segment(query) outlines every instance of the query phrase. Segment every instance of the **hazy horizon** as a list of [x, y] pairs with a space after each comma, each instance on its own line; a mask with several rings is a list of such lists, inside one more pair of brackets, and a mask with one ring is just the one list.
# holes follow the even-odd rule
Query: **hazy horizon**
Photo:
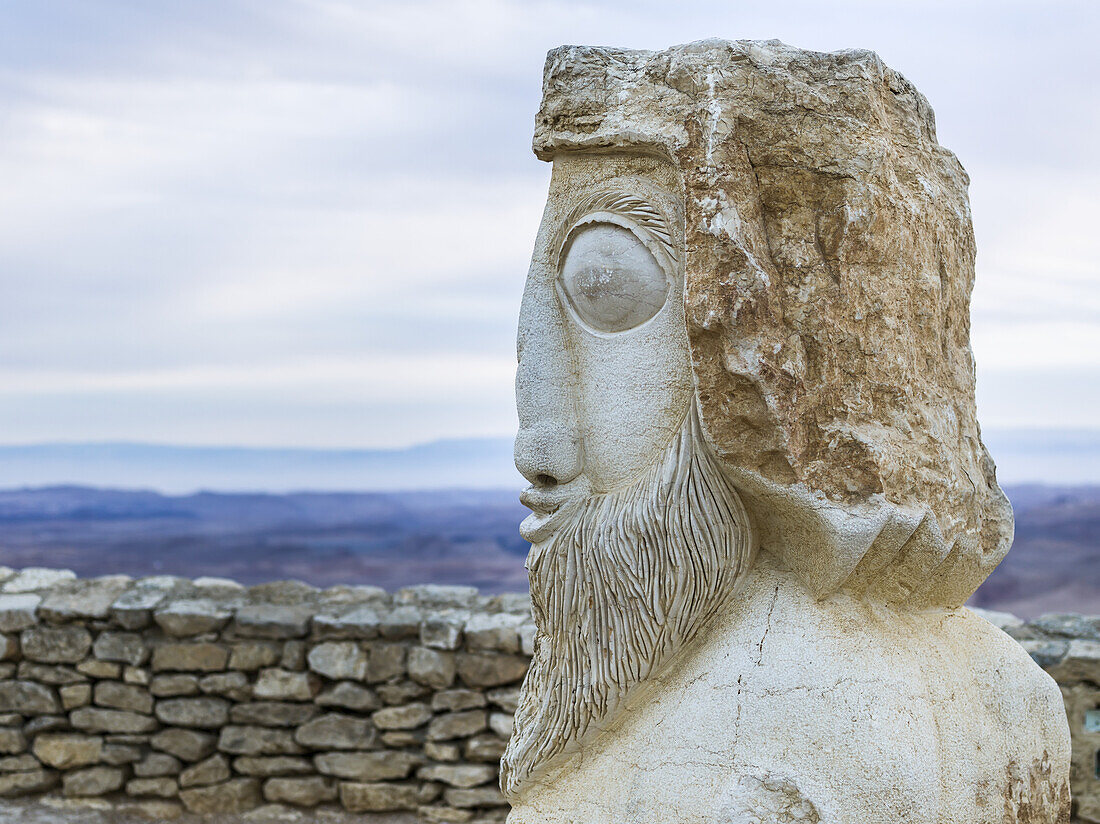
[[[511, 437], [439, 439], [403, 447], [383, 449], [286, 446], [264, 447], [225, 444], [200, 446], [119, 441], [0, 445], [0, 488], [38, 487], [69, 484], [121, 489], [151, 489], [170, 494], [184, 494], [201, 490], [269, 492], [320, 491], [381, 491], [431, 489], [519, 489], [527, 484], [513, 466]], [[1002, 485], [1043, 484], [1057, 486], [1100, 484], [1100, 429], [987, 429], [982, 436], [996, 463]]]

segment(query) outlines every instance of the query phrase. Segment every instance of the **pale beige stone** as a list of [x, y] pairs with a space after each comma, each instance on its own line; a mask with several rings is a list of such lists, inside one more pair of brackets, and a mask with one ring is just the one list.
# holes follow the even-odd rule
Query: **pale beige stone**
[[372, 752], [333, 752], [317, 754], [314, 758], [314, 763], [318, 771], [323, 774], [345, 779], [369, 782], [402, 779], [407, 778], [413, 768], [421, 763], [423, 759], [409, 752], [374, 751]]
[[263, 785], [263, 795], [268, 802], [280, 802], [310, 807], [329, 801], [336, 800], [338, 793], [336, 782], [332, 779], [321, 776], [311, 776], [307, 777], [276, 777], [267, 779]]
[[309, 667], [312, 671], [332, 680], [361, 680], [366, 677], [367, 667], [367, 655], [360, 645], [352, 641], [340, 642], [319, 643], [310, 650], [307, 656]]
[[[566, 46], [548, 55], [534, 144], [537, 156], [553, 162], [550, 191], [524, 291], [518, 344], [516, 465], [532, 485], [523, 494], [535, 633], [472, 622], [477, 644], [501, 652], [457, 653], [458, 676], [470, 687], [502, 687], [523, 675], [513, 648], [533, 653], [501, 773], [514, 824], [802, 821], [920, 824], [928, 822], [1064, 822], [1069, 814], [1068, 729], [1055, 685], [1011, 638], [960, 606], [1008, 551], [1013, 520], [977, 426], [968, 321], [975, 246], [963, 168], [936, 140], [932, 110], [913, 86], [869, 51], [807, 52], [777, 42], [704, 41], [657, 52]], [[492, 788], [449, 788], [443, 795], [451, 808], [503, 803]], [[1075, 659], [1092, 665], [1095, 651], [1077, 640]], [[509, 715], [499, 715], [493, 731], [507, 734]]]
[[179, 796], [184, 805], [190, 812], [203, 815], [242, 813], [257, 807], [262, 803], [260, 783], [256, 778], [235, 778], [220, 784], [181, 790]]
[[91, 765], [100, 761], [103, 750], [103, 741], [101, 737], [61, 733], [63, 734], [43, 734], [36, 737], [33, 746], [33, 753], [40, 761], [48, 766], [63, 770]]
[[232, 776], [229, 763], [224, 755], [218, 753], [202, 761], [189, 767], [181, 772], [179, 776], [179, 786], [185, 788], [197, 786], [204, 786], [224, 782]]
[[277, 668], [261, 670], [253, 689], [254, 698], [261, 699], [300, 701], [310, 701], [321, 689], [321, 681], [315, 674], [306, 672], [293, 672]]

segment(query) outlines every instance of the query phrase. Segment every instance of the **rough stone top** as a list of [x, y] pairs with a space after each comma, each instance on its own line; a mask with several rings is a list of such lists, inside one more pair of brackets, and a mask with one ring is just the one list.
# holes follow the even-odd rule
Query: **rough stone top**
[[954, 155], [937, 143], [933, 110], [913, 85], [869, 50], [814, 53], [773, 41], [706, 40], [657, 51], [568, 46], [549, 52], [533, 147], [542, 160], [569, 151], [633, 151], [659, 155], [679, 170], [684, 200], [685, 296], [697, 400], [706, 437], [731, 471], [763, 537], [816, 593], [873, 587], [885, 598], [921, 606], [962, 604], [1008, 550], [1012, 533], [1011, 508], [996, 483], [994, 465], [980, 439], [974, 400], [974, 365], [969, 340], [969, 304], [976, 258], [965, 172]]
[[458, 638], [466, 627], [477, 633], [505, 625], [517, 631], [530, 621], [530, 598], [525, 592], [483, 597], [474, 587], [430, 585], [407, 587], [391, 594], [374, 586], [341, 586], [319, 589], [299, 581], [280, 581], [247, 587], [228, 579], [158, 576], [135, 579], [120, 574], [80, 580], [72, 571], [41, 568], [12, 569], [0, 566], [0, 633], [17, 632], [40, 622], [107, 621], [135, 631], [156, 624], [167, 634], [182, 637], [220, 629], [231, 624], [243, 636], [278, 638], [313, 636], [359, 638], [419, 636], [446, 633], [445, 623]]

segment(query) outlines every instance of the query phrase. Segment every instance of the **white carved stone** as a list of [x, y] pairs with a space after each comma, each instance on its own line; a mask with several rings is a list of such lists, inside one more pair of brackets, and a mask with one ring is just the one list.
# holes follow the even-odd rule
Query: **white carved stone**
[[554, 169], [523, 299], [518, 340], [516, 465], [532, 485], [520, 497], [533, 512], [524, 522], [535, 621], [534, 652], [500, 774], [512, 824], [819, 822], [885, 824], [1068, 821], [1069, 734], [1058, 688], [1005, 633], [961, 606], [1009, 549], [1013, 521], [977, 427], [968, 322], [975, 253], [964, 170], [936, 141], [932, 111], [918, 91], [871, 52], [812, 53], [769, 42], [705, 41], [658, 52], [564, 46], [548, 55], [534, 149]]

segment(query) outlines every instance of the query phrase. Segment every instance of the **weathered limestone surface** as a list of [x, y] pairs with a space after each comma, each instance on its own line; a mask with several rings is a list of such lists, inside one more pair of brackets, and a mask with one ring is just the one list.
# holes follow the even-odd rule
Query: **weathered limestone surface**
[[[534, 657], [511, 719], [494, 719], [483, 709], [437, 716], [427, 728], [429, 742], [446, 740], [448, 726], [513, 733], [500, 769], [512, 824], [795, 821], [876, 824], [1066, 822], [1070, 813], [1070, 740], [1058, 686], [1018, 644], [961, 606], [1009, 550], [1013, 517], [977, 428], [969, 319], [975, 248], [963, 167], [937, 140], [931, 107], [913, 86], [869, 51], [807, 52], [778, 43], [710, 40], [657, 52], [565, 46], [548, 55], [533, 148], [554, 170], [521, 306], [518, 342], [516, 465], [532, 485], [520, 497], [533, 513], [524, 522], [535, 624]], [[455, 673], [469, 686], [491, 689], [510, 681], [505, 620], [468, 621]], [[1075, 640], [1058, 662], [1064, 677], [1078, 679], [1100, 644]], [[443, 796], [454, 807], [489, 797], [485, 788], [453, 786]]]
[[[151, 673], [136, 664], [127, 681], [76, 674], [81, 680], [66, 687], [0, 676], [0, 799], [54, 792], [35, 806], [0, 800], [0, 813], [19, 821], [109, 824], [144, 821], [212, 822], [210, 810], [223, 814], [255, 804], [252, 810], [235, 814], [234, 824], [245, 821], [410, 824], [415, 821], [444, 822], [497, 821], [507, 808], [496, 788], [497, 764], [507, 742], [518, 700], [518, 684], [476, 688], [455, 677], [449, 688], [435, 689], [415, 685], [420, 692], [385, 690], [402, 702], [384, 707], [377, 690], [414, 684], [403, 675], [369, 686], [364, 679], [331, 681], [321, 675], [321, 693], [295, 701], [262, 701], [243, 694], [224, 698], [230, 705], [230, 721], [218, 729], [169, 725], [156, 719], [157, 705], [186, 697], [204, 697], [199, 685], [218, 686], [204, 679], [238, 676], [253, 685], [265, 669], [278, 668], [282, 650], [277, 655], [240, 670]], [[1091, 713], [1100, 703], [1100, 658], [1092, 645], [1100, 639], [1100, 618], [1050, 615], [1031, 623], [995, 613], [983, 613], [1059, 679], [1074, 738], [1073, 786], [1079, 820], [1100, 822], [1100, 783], [1093, 768], [1100, 745], [1100, 725]], [[406, 641], [409, 660], [423, 646], [421, 635], [448, 621], [459, 628], [455, 648], [467, 652], [464, 628], [468, 622], [476, 629], [497, 620], [518, 630], [499, 639], [501, 651], [486, 650], [483, 641], [470, 654], [493, 654], [527, 661], [531, 648], [521, 646], [530, 617], [520, 598], [516, 612], [495, 612], [507, 599], [478, 598], [472, 605], [464, 594], [461, 607], [442, 606], [424, 614], [419, 633]], [[142, 631], [131, 630], [120, 648], [118, 626], [71, 619], [60, 626], [81, 623], [96, 639], [83, 663], [125, 656], [148, 662], [154, 648], [179, 642], [150, 617]], [[101, 732], [81, 731], [72, 716], [81, 706], [63, 707], [56, 695], [72, 688], [84, 688], [88, 698], [140, 707], [129, 712], [155, 726], [155, 732], [125, 733], [112, 727]], [[308, 722], [333, 712], [358, 720], [358, 734], [373, 727], [378, 737], [365, 749], [304, 746], [295, 736]], [[392, 732], [410, 732], [413, 738], [394, 746], [380, 737]], [[315, 623], [306, 642], [310, 650], [325, 643]], [[51, 625], [33, 611], [21, 629]], [[230, 634], [211, 642], [242, 650], [241, 643]], [[388, 599], [372, 592], [374, 609], [385, 615]], [[368, 815], [348, 810], [379, 807], [401, 807]], [[281, 750], [270, 754], [237, 754], [241, 748]], [[329, 727], [336, 743], [348, 743], [345, 732]], [[241, 777], [259, 781], [259, 795], [252, 784], [232, 783]], [[355, 642], [365, 651], [369, 638]], [[325, 593], [314, 593], [325, 604]]]
[[907, 580], [876, 582], [885, 595], [937, 604], [960, 605], [1009, 549], [1012, 532], [1011, 509], [996, 483], [992, 462], [981, 443], [974, 408], [974, 366], [969, 341], [969, 296], [973, 285], [975, 249], [967, 193], [968, 176], [953, 154], [936, 143], [934, 114], [923, 95], [870, 51], [809, 52], [775, 42], [704, 41], [657, 52], [565, 46], [549, 54], [533, 147], [541, 159], [576, 150], [653, 151], [669, 158], [681, 174], [686, 320], [701, 420], [708, 439], [738, 475], [739, 487], [766, 538], [818, 550], [785, 558], [815, 593], [829, 592], [847, 582], [863, 588], [879, 557], [905, 552]]
[[[447, 789], [473, 790], [496, 784], [497, 763], [507, 741], [488, 727], [487, 713], [512, 716], [515, 693], [529, 663], [533, 633], [528, 600], [522, 596], [488, 598], [467, 587], [410, 588], [392, 596], [374, 587], [337, 587], [323, 592], [294, 581], [245, 589], [230, 582], [156, 578], [130, 582], [116, 577], [79, 582], [70, 572], [38, 570], [0, 572], [0, 639], [8, 639], [0, 666], [0, 820], [121, 822], [125, 821], [328, 822], [500, 822], [507, 808], [497, 791], [447, 801]], [[50, 793], [39, 806], [14, 806], [8, 799]], [[459, 673], [456, 655], [466, 655], [467, 680]]]

